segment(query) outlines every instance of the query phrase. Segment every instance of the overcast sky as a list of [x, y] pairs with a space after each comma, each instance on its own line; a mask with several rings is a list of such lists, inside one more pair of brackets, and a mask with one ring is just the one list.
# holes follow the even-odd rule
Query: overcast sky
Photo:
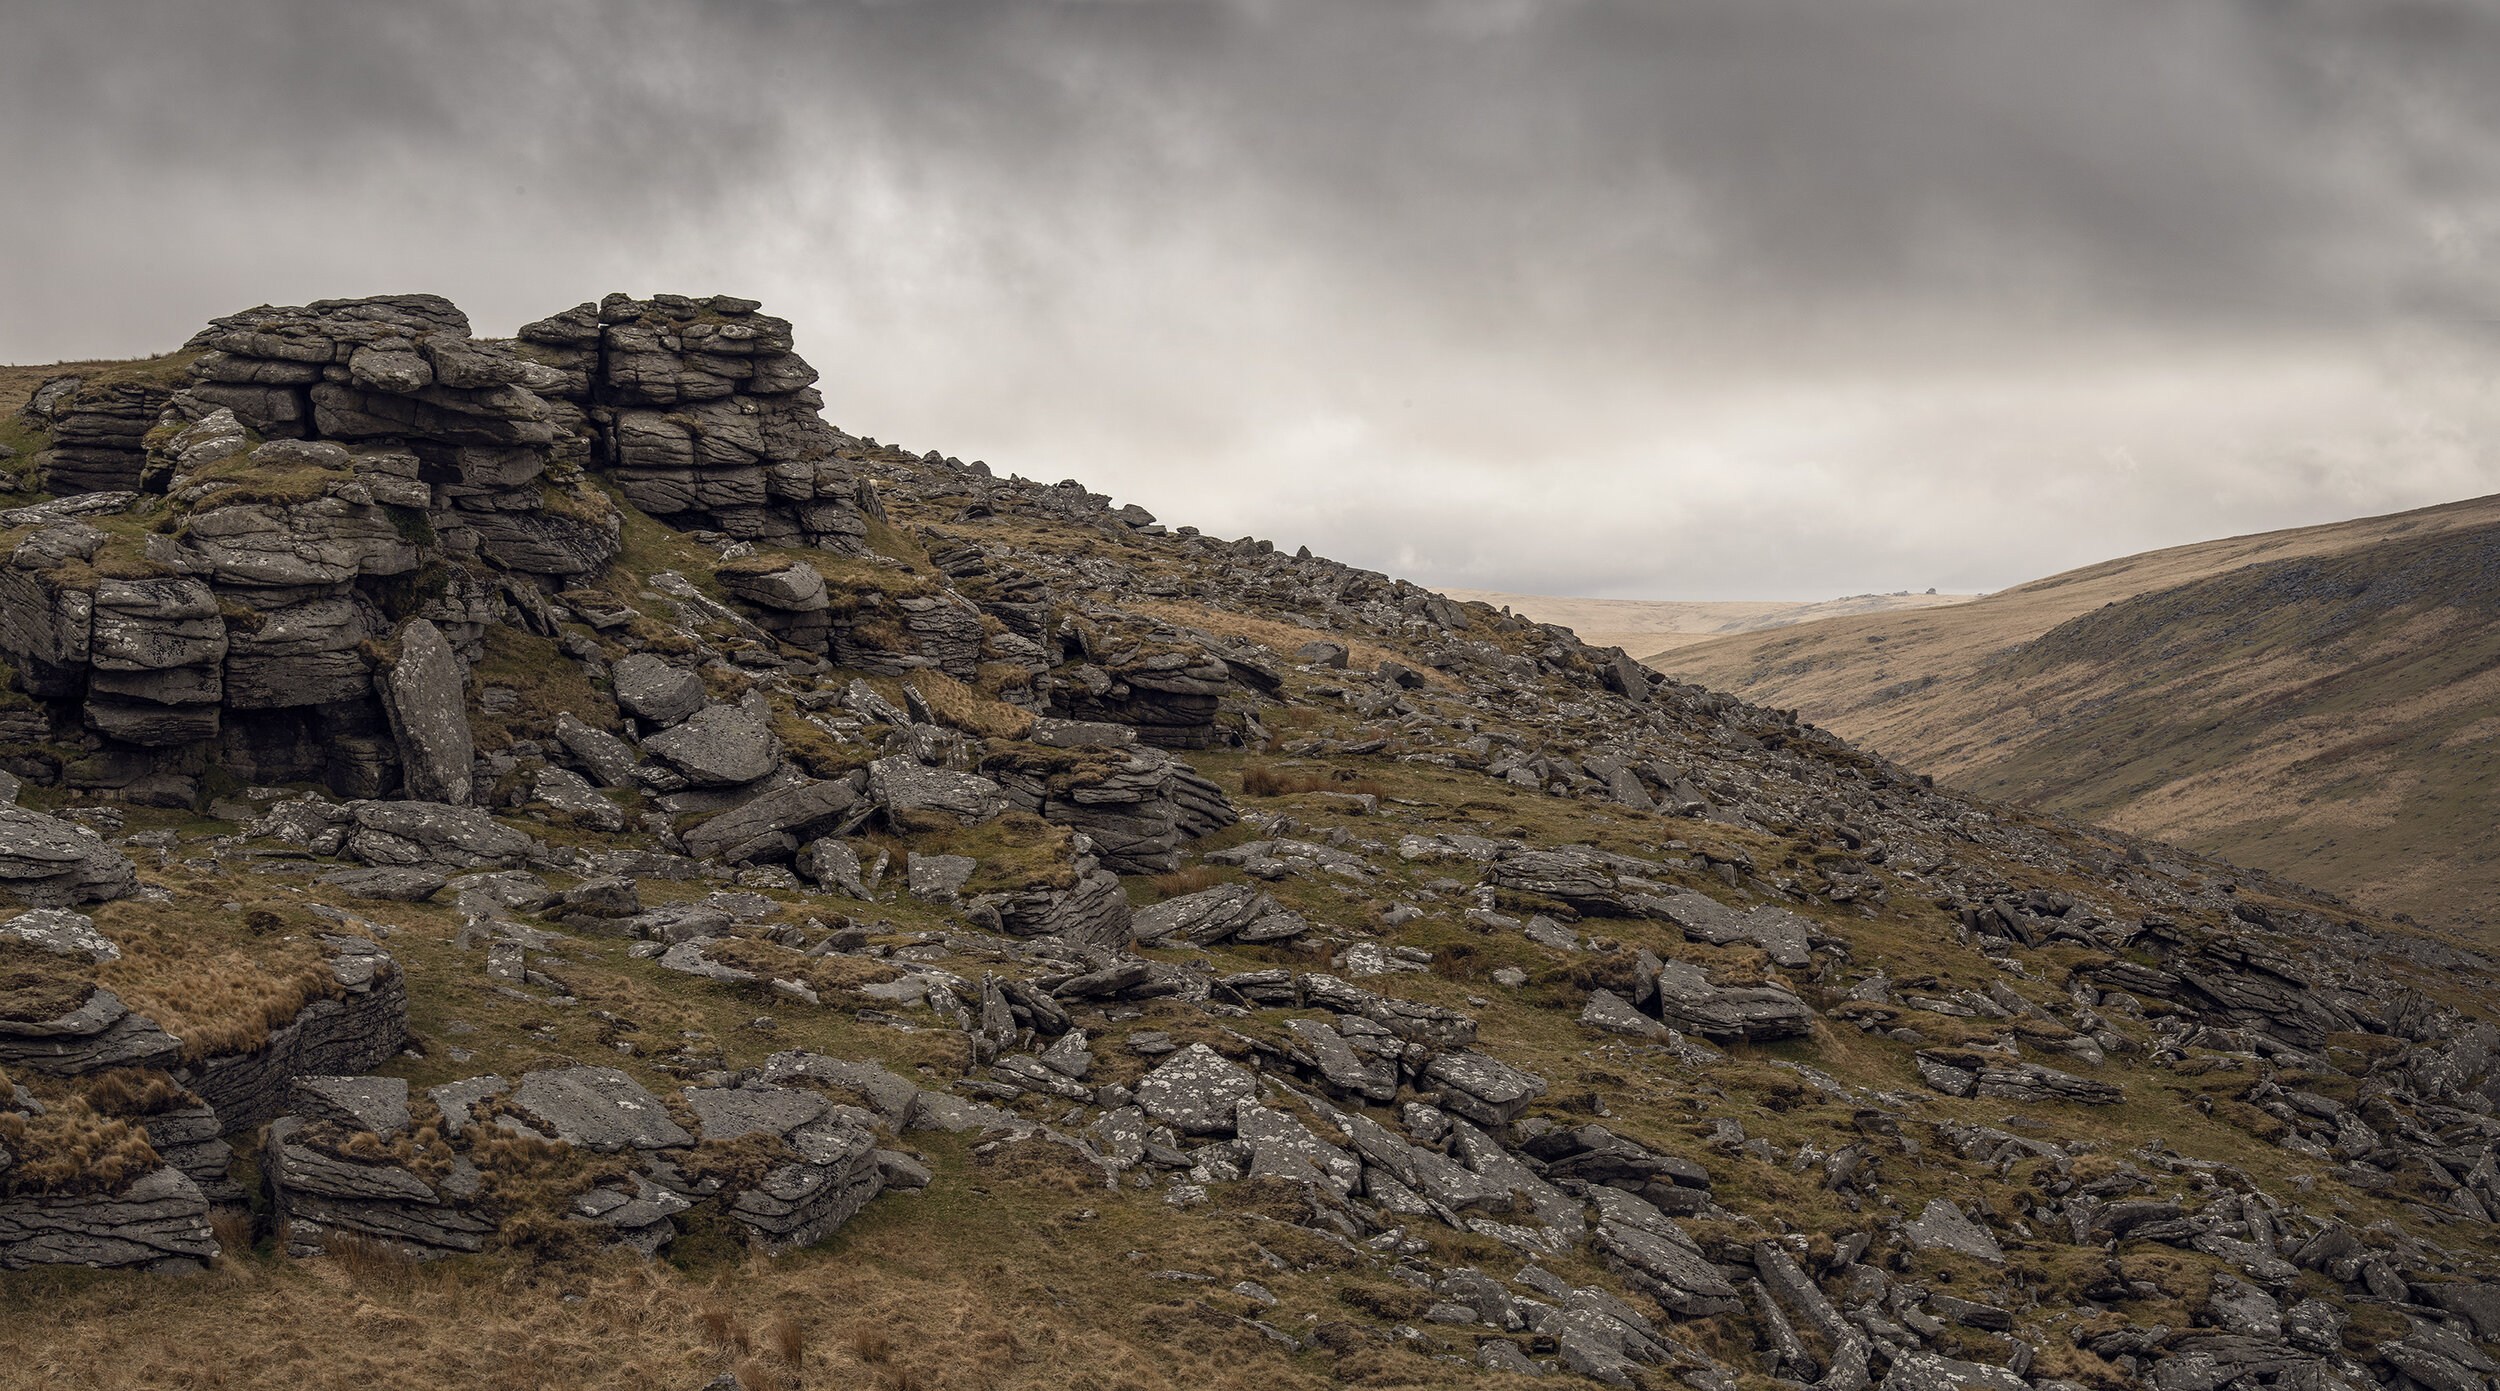
[[2148, 547], [2500, 492], [2500, 8], [2490, 0], [2053, 0], [1238, 0], [889, 0], [885, 3], [434, 0], [0, 0], [0, 255], [8, 269], [0, 361], [163, 352], [213, 313], [418, 288], [452, 296], [488, 334], [614, 290], [748, 294], [795, 322], [839, 426], [1051, 481], [1068, 477], [1219, 535], [1255, 534], [1434, 584], [1615, 598], [1818, 598], [1878, 589], [1988, 589]]

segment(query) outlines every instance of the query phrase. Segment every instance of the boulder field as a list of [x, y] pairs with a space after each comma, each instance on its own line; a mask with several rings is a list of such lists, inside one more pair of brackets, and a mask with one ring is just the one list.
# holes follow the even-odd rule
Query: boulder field
[[450, 1261], [449, 1271], [660, 1259], [713, 1275], [832, 1242], [871, 1210], [937, 1250], [993, 1226], [1045, 1225], [1096, 1281], [1136, 1283], [1140, 1325], [1208, 1330], [1247, 1365], [1436, 1385], [1511, 1374], [1623, 1386], [2488, 1391], [2500, 1338], [2500, 984], [2488, 955], [2275, 877], [1953, 793], [1786, 713], [1671, 680], [1562, 630], [1264, 541], [1209, 538], [1068, 482], [1045, 484], [835, 429], [787, 324], [742, 298], [612, 295], [486, 340], [444, 299], [406, 294], [227, 315], [164, 359], [41, 385], [20, 420], [37, 432], [0, 543], [0, 1267], [127, 1266], [136, 1281], [232, 1259]]

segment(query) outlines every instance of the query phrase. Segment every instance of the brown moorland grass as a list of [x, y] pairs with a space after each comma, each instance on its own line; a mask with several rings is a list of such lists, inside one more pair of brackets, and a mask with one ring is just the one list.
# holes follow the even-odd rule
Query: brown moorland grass
[[[2086, 566], [1946, 609], [1834, 619], [1683, 646], [1650, 661], [1660, 670], [1765, 704], [1796, 707], [1805, 718], [1957, 786], [2082, 816], [2311, 882], [2376, 908], [2485, 930], [2500, 919], [2500, 866], [2481, 852], [2488, 819], [2458, 812], [2480, 800], [2500, 751], [2500, 726], [2488, 718], [2500, 648], [2484, 608], [2442, 607], [2350, 631], [2338, 627], [2345, 586], [2288, 584], [2250, 596], [2235, 612], [2199, 616], [2194, 604], [2226, 598], [2246, 566], [2311, 566], [2330, 581], [2386, 568], [2429, 590], [2471, 575], [2473, 564], [2422, 565], [2406, 557], [2467, 547], [2474, 533], [2500, 528], [2500, 496], [2391, 515], [2201, 543]], [[2160, 621], [2126, 629], [2140, 639], [2082, 660], [2049, 661], [2070, 644], [2039, 641], [2073, 622], [2087, 636], [2113, 604]], [[2179, 590], [2178, 613], [2157, 601]]]
[[[1269, 647], [1288, 661], [1304, 643], [1320, 640], [1341, 642], [1349, 649], [1348, 666], [1374, 670], [1382, 661], [1414, 666], [1412, 658], [1368, 642], [1354, 641], [1294, 625], [1237, 614], [1181, 600], [1130, 601], [1128, 609], [1225, 637]], [[1443, 689], [1458, 690], [1456, 683], [1439, 671], [1420, 669], [1429, 684]]]

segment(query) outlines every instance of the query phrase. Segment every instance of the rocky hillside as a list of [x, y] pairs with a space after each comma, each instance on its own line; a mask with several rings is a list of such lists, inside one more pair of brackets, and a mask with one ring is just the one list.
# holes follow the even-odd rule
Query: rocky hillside
[[2490, 552], [2500, 532], [2500, 497], [2151, 553], [2044, 579], [1946, 612], [1833, 621], [1685, 647], [1656, 658], [1661, 669], [1800, 713], [1958, 787], [2172, 841], [2333, 890], [2370, 907], [2463, 931], [2484, 942], [2500, 919], [2500, 864], [2489, 852], [2494, 747]]
[[1448, 588], [1439, 592], [1456, 601], [1488, 604], [1534, 621], [1571, 627], [1587, 643], [1621, 647], [1645, 662], [1670, 651], [1717, 637], [1812, 622], [1822, 619], [1943, 607], [1968, 602], [1974, 595], [1922, 593], [1865, 594], [1812, 602], [1754, 601], [1663, 601], [1569, 598]]
[[6, 514], [7, 808], [1, 811], [0, 1366], [56, 1386], [1249, 1387], [1516, 1385], [2207, 1391], [2282, 1386], [2485, 1391], [2500, 1341], [2500, 1048], [2489, 959], [2261, 873], [1940, 789], [1786, 713], [1656, 676], [1615, 648], [1256, 539], [1217, 540], [1087, 492], [848, 435], [826, 424], [785, 325], [741, 300], [609, 297], [488, 342], [439, 298], [404, 296], [235, 314], [168, 358], [42, 383], [14, 429], [38, 496]]

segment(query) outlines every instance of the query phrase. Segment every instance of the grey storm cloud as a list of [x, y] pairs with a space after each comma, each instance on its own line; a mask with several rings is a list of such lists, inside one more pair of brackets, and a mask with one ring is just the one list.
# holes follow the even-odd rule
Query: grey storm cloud
[[233, 308], [417, 288], [449, 294], [492, 332], [613, 289], [749, 293], [794, 320], [842, 426], [1051, 479], [1068, 475], [1220, 534], [1256, 533], [1438, 584], [1621, 597], [1819, 597], [1874, 588], [1986, 588], [2153, 545], [2442, 501], [2498, 489], [2500, 11], [2482, 0], [2029, 1], [2025, 0], [1406, 0], [391, 3], [0, 0], [8, 293], [0, 358], [26, 362], [159, 351]]

